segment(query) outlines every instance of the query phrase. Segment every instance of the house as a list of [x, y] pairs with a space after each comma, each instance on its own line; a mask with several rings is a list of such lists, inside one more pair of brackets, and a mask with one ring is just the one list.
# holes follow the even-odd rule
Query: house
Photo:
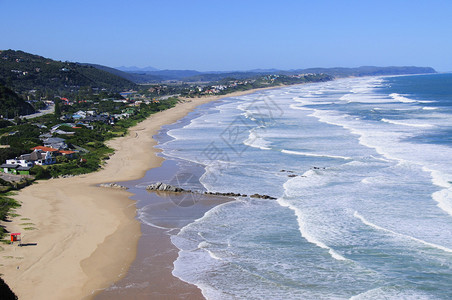
[[66, 144], [65, 139], [56, 137], [50, 137], [43, 140], [44, 147], [54, 148], [55, 149], [59, 150], [63, 149], [67, 149], [68, 145]]
[[7, 165], [16, 165], [24, 167], [31, 167], [33, 166], [33, 162], [32, 162], [22, 155], [19, 157], [17, 157], [13, 159], [7, 159], [6, 162]]
[[94, 122], [100, 122], [108, 124], [114, 124], [114, 118], [106, 115], [101, 114], [103, 115], [89, 116], [88, 116], [85, 118], [80, 120], [81, 123], [86, 124], [90, 124]]
[[130, 117], [130, 114], [126, 113], [121, 113], [123, 114], [115, 114], [114, 117], [116, 120], [126, 119]]
[[31, 150], [36, 151], [46, 152], [50, 152], [51, 154], [55, 156], [55, 154], [56, 156], [59, 150], [55, 148], [44, 146], [38, 146], [36, 147], [31, 148]]
[[4, 173], [18, 175], [30, 175], [30, 171], [31, 167], [24, 167], [19, 165], [9, 164], [3, 164], [1, 165], [0, 166], [0, 171]]
[[87, 113], [83, 111], [80, 110], [78, 111], [74, 114], [73, 113], [72, 118], [76, 120], [85, 118], [87, 117]]
[[25, 168], [30, 167], [30, 169], [34, 165], [48, 165], [56, 163], [56, 160], [54, 156], [54, 152], [59, 150], [53, 148], [52, 151], [43, 151], [43, 149], [35, 149], [32, 153], [28, 154], [24, 154], [14, 159], [10, 159], [6, 160], [6, 164], [11, 165], [19, 165]]
[[54, 133], [64, 135], [73, 135], [76, 133], [71, 131], [66, 131], [59, 129], [59, 127], [64, 126], [70, 127], [74, 127], [76, 125], [72, 123], [63, 123], [65, 124], [60, 124], [56, 125], [51, 128], [51, 132], [52, 134]]
[[59, 150], [58, 153], [70, 159], [74, 158], [76, 153], [75, 151], [65, 150]]
[[58, 149], [44, 146], [36, 146], [38, 147], [31, 148], [31, 150], [38, 151], [46, 152], [50, 152], [54, 157], [62, 155], [63, 156], [65, 156], [69, 158], [73, 158], [74, 157], [76, 153], [75, 151], [65, 150]]
[[56, 159], [55, 159], [53, 151], [44, 151], [40, 149], [36, 149], [38, 150], [34, 150], [31, 154], [27, 154], [20, 156], [22, 157], [23, 156], [25, 160], [31, 161], [33, 164], [38, 165], [50, 165], [56, 163]]

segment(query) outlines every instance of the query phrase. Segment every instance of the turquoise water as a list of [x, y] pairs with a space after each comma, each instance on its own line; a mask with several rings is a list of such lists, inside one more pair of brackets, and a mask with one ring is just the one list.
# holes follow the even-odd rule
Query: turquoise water
[[216, 207], [194, 222], [185, 227], [171, 239], [180, 250], [173, 274], [200, 287], [207, 299], [452, 299], [452, 158], [452, 74], [436, 74], [421, 76], [375, 77], [344, 79], [324, 83], [293, 86], [224, 100], [202, 107], [177, 124], [166, 128], [168, 136], [161, 144], [164, 155], [198, 163], [206, 167], [200, 183], [178, 180], [178, 184], [190, 188], [247, 194], [261, 193], [277, 197], [276, 201], [243, 198]]

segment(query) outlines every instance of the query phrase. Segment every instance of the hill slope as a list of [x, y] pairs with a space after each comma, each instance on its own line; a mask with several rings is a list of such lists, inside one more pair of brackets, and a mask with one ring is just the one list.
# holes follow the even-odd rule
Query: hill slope
[[46, 90], [51, 90], [56, 92], [71, 91], [75, 91], [82, 86], [88, 86], [94, 88], [104, 88], [113, 91], [118, 91], [135, 87], [134, 83], [122, 77], [89, 65], [85, 65], [77, 63], [56, 61], [21, 51], [6, 50], [0, 52], [0, 78], [10, 87], [19, 92], [25, 92], [33, 89]]
[[10, 89], [1, 84], [0, 85], [0, 115], [6, 118], [14, 118], [14, 116], [31, 114], [35, 112], [34, 108], [30, 104], [26, 102]]

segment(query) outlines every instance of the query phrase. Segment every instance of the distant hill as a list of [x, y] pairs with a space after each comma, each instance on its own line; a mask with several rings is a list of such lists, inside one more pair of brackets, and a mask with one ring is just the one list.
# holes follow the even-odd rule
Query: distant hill
[[15, 92], [1, 84], [0, 85], [0, 114], [5, 118], [13, 118], [19, 115], [25, 115], [35, 113], [34, 108], [28, 103], [18, 96]]
[[355, 68], [313, 68], [293, 70], [287, 71], [282, 73], [294, 73], [292, 74], [301, 73], [323, 73], [331, 75], [337, 77], [346, 77], [355, 76], [357, 77], [366, 76], [398, 75], [421, 74], [437, 73], [434, 69], [430, 67], [401, 66], [382, 67], [368, 66], [362, 66]]
[[126, 72], [142, 72], [155, 71], [159, 71], [159, 69], [155, 68], [150, 66], [141, 68], [140, 67], [132, 66], [129, 67], [123, 66], [119, 67], [116, 67], [115, 69]]
[[422, 74], [437, 73], [434, 69], [430, 67], [400, 66], [385, 67], [365, 66], [354, 68], [345, 68], [341, 67], [333, 68], [315, 68], [287, 70], [269, 69], [257, 69], [246, 71], [233, 71], [229, 72], [223, 71], [217, 71], [201, 72], [194, 70], [168, 70], [146, 71], [137, 71], [141, 68], [125, 67], [121, 67], [123, 71], [99, 65], [90, 65], [139, 84], [144, 83], [157, 83], [165, 81], [200, 82], [213, 82], [231, 78], [238, 80], [273, 74], [287, 75], [304, 74], [308, 73], [321, 74], [319, 73], [330, 75], [334, 77], [351, 77], [391, 75], [418, 74]]
[[20, 93], [35, 89], [44, 90], [50, 90], [56, 92], [73, 91], [77, 91], [79, 87], [86, 86], [102, 89], [103, 88], [113, 91], [135, 88], [135, 83], [121, 76], [114, 74], [113, 69], [107, 71], [91, 65], [69, 62], [65, 62], [57, 61], [21, 51], [8, 50], [4, 50], [0, 52], [0, 77], [5, 83], [9, 87]]
[[246, 72], [239, 72], [217, 73], [204, 73], [180, 79], [185, 82], [207, 82], [218, 81], [230, 78], [231, 79], [241, 80], [244, 79], [250, 79], [264, 75], [271, 74], [278, 74], [282, 71], [272, 72], [263, 72], [250, 71]]

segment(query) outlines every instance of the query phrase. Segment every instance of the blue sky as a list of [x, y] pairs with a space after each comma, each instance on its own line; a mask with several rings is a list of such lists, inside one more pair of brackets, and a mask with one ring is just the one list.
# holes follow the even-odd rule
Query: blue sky
[[49, 0], [0, 0], [1, 28], [0, 49], [22, 50], [58, 60], [96, 63], [114, 67], [121, 66], [151, 66], [162, 69], [229, 70], [244, 70], [260, 68], [291, 69], [313, 67], [354, 67], [364, 65], [388, 66], [395, 65], [431, 66], [440, 71], [452, 71], [452, 0], [407, 1], [393, 0], [366, 1], [288, 0], [275, 1], [259, 0], [230, 0], [226, 1], [186, 0], [147, 1], [143, 0], [111, 1], [98, 0], [59, 1]]

